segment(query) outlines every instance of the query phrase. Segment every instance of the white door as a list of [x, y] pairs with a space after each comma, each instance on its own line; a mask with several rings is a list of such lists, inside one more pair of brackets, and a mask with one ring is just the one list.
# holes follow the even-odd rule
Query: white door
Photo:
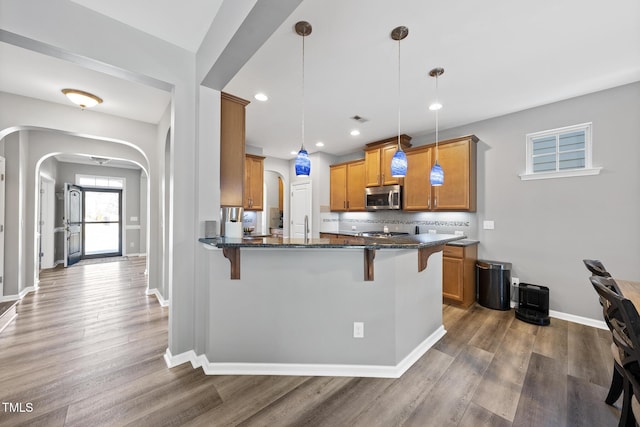
[[310, 237], [312, 234], [312, 188], [310, 180], [305, 182], [293, 183], [291, 186], [291, 229], [290, 236], [296, 238], [304, 238], [304, 228], [305, 216], [308, 216], [309, 232]]
[[4, 226], [5, 204], [5, 159], [2, 157], [0, 157], [0, 296], [4, 295], [3, 289], [4, 277]]
[[38, 230], [40, 243], [40, 269], [48, 269], [54, 267], [54, 229], [55, 199], [55, 185], [54, 181], [47, 177], [41, 175], [40, 186], [40, 217]]

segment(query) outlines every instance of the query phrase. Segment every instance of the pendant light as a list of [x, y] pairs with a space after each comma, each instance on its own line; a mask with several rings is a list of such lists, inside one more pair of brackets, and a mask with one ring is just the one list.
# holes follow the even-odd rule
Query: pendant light
[[400, 101], [401, 93], [400, 89], [401, 77], [401, 64], [400, 41], [407, 37], [409, 31], [407, 27], [400, 26], [393, 29], [391, 33], [391, 38], [398, 42], [398, 103], [397, 107], [398, 113], [398, 134], [397, 149], [391, 161], [391, 171], [392, 177], [405, 177], [407, 172], [407, 160], [405, 152], [402, 150], [401, 141], [401, 124]]
[[305, 131], [304, 125], [305, 123], [305, 79], [304, 80], [305, 72], [305, 68], [304, 64], [305, 52], [304, 47], [305, 41], [305, 37], [312, 33], [312, 27], [307, 21], [300, 21], [295, 24], [295, 32], [302, 37], [302, 118], [301, 133], [302, 139], [301, 147], [297, 155], [295, 162], [295, 166], [296, 176], [309, 176], [311, 163], [309, 158], [308, 153], [304, 147]]
[[436, 81], [436, 102], [430, 105], [429, 109], [435, 111], [436, 117], [436, 130], [435, 137], [436, 141], [435, 152], [435, 163], [432, 168], [430, 174], [430, 181], [432, 186], [442, 186], [444, 183], [444, 172], [438, 161], [438, 129], [439, 125], [438, 116], [438, 111], [442, 108], [442, 104], [439, 102], [438, 91], [438, 77], [444, 73], [444, 69], [439, 67], [431, 70], [429, 73], [430, 77], [435, 77]]

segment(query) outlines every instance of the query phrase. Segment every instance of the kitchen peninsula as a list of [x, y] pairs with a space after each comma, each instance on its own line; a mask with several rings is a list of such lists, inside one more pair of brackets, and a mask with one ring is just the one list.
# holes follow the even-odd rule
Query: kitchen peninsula
[[464, 238], [456, 235], [422, 234], [413, 236], [292, 239], [286, 238], [200, 239], [209, 266], [208, 279], [208, 334], [204, 358], [199, 358], [206, 373], [213, 374], [316, 375], [382, 377], [398, 377], [446, 333], [442, 325], [442, 249], [446, 243]]

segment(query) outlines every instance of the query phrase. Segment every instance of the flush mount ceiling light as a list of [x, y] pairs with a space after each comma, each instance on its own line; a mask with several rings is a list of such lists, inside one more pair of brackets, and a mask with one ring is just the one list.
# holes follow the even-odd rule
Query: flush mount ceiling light
[[103, 102], [101, 98], [88, 92], [83, 91], [81, 90], [65, 88], [60, 91], [68, 97], [71, 101], [79, 106], [83, 109], [92, 107], [99, 104]]
[[360, 131], [356, 129], [355, 129], [350, 132], [351, 137], [352, 136], [356, 136], [360, 135]]
[[436, 132], [435, 137], [436, 141], [435, 152], [435, 163], [432, 168], [430, 174], [430, 181], [432, 186], [442, 186], [444, 183], [444, 172], [438, 161], [438, 130], [439, 124], [438, 111], [442, 108], [442, 104], [439, 102], [438, 89], [438, 77], [444, 73], [444, 69], [439, 67], [432, 69], [428, 74], [436, 79], [436, 101], [430, 106], [430, 110], [435, 111], [436, 117]]
[[110, 161], [110, 159], [106, 158], [91, 156], [90, 159], [96, 163], [100, 165], [102, 165]]
[[316, 143], [316, 146], [319, 147], [323, 147], [324, 145], [324, 143], [319, 141], [319, 142]]
[[261, 101], [263, 102], [268, 100], [269, 99], [267, 95], [263, 93], [258, 93], [254, 95], [254, 97], [256, 100]]
[[400, 41], [404, 39], [408, 34], [409, 31], [407, 27], [400, 26], [393, 29], [391, 33], [391, 38], [396, 41], [398, 41], [398, 100], [397, 104], [398, 124], [398, 144], [397, 149], [391, 161], [391, 172], [393, 177], [405, 177], [407, 172], [407, 160], [406, 155], [402, 149], [401, 144], [401, 125], [400, 127], [401, 119], [400, 105], [401, 91], [401, 68]]
[[296, 176], [309, 176], [310, 172], [310, 160], [308, 156], [308, 153], [304, 147], [305, 131], [304, 125], [305, 123], [305, 84], [304, 75], [305, 69], [304, 65], [305, 53], [304, 46], [305, 48], [305, 39], [312, 31], [312, 27], [307, 21], [300, 21], [295, 24], [295, 32], [302, 37], [302, 115], [301, 128], [302, 140], [301, 147], [295, 161], [295, 166]]

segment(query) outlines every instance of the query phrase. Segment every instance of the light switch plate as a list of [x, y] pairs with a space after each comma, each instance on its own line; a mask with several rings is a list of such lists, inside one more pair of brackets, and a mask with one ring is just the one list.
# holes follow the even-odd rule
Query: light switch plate
[[493, 230], [495, 227], [494, 221], [492, 220], [487, 220], [483, 221], [483, 229], [488, 230]]
[[353, 337], [356, 338], [363, 338], [364, 336], [364, 322], [354, 322], [353, 325]]

